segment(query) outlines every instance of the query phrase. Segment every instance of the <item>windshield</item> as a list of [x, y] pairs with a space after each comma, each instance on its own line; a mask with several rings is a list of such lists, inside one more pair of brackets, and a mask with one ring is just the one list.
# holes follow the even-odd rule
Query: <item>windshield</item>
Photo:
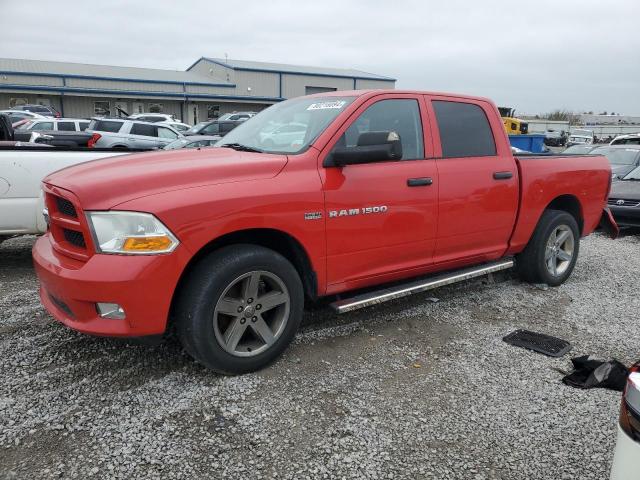
[[189, 143], [191, 141], [185, 138], [180, 138], [168, 144], [163, 148], [166, 150], [178, 149], [182, 148]]
[[268, 153], [298, 153], [305, 150], [346, 107], [354, 101], [356, 97], [307, 97], [299, 99], [288, 100], [274, 105], [243, 123], [226, 135], [216, 146], [221, 147], [228, 145], [240, 145]]
[[637, 167], [628, 174], [621, 179], [623, 180], [640, 180], [640, 167]]
[[606, 156], [609, 161], [612, 165], [631, 165], [635, 164], [637, 158], [640, 153], [640, 148], [622, 148], [600, 147], [589, 153], [602, 155]]

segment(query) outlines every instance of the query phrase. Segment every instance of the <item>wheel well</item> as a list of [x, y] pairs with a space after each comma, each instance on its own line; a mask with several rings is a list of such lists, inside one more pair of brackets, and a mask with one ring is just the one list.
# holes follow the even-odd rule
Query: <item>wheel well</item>
[[584, 223], [581, 204], [578, 199], [572, 195], [563, 195], [556, 198], [550, 203], [547, 205], [546, 210], [551, 209], [564, 211], [572, 215], [578, 224], [581, 236], [583, 232]]
[[306, 297], [312, 299], [317, 299], [317, 278], [305, 249], [294, 237], [282, 231], [273, 229], [250, 229], [233, 232], [219, 237], [207, 244], [192, 258], [182, 274], [178, 285], [178, 289], [191, 268], [204, 256], [213, 251], [226, 246], [236, 244], [246, 244], [259, 245], [277, 252], [289, 260], [299, 273], [302, 282]]

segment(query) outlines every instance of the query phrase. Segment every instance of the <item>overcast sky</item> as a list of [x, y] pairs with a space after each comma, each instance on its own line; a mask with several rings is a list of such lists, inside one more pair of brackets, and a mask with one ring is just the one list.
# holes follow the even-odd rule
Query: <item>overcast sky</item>
[[0, 0], [0, 57], [22, 58], [184, 70], [201, 56], [220, 57], [308, 65], [353, 68], [398, 78], [397, 88], [459, 92], [491, 97], [500, 105], [511, 106], [522, 112], [544, 112], [559, 108], [640, 114], [640, 0], [586, 0], [509, 2], [493, 0], [404, 1], [326, 0], [309, 2], [277, 0], [211, 1], [150, 1], [98, 0], [88, 1]]

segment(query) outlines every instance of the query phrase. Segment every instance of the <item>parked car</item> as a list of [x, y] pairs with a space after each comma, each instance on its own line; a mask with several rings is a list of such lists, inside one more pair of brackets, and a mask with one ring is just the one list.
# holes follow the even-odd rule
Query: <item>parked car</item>
[[187, 136], [196, 135], [215, 135], [224, 136], [243, 122], [236, 121], [230, 121], [212, 120], [214, 121], [200, 122], [191, 128], [183, 133]]
[[[167, 330], [169, 316], [187, 352], [207, 367], [232, 375], [260, 369], [280, 355], [291, 342], [301, 322], [304, 302], [327, 296], [341, 295], [331, 306], [342, 313], [442, 285], [513, 267], [516, 256], [519, 273], [528, 281], [556, 286], [568, 280], [577, 260], [580, 240], [600, 224], [614, 235], [617, 228], [605, 206], [611, 179], [610, 165], [604, 156], [513, 156], [496, 105], [482, 98], [393, 90], [368, 90], [346, 94], [339, 92], [296, 98], [275, 104], [227, 134], [214, 148], [183, 150], [172, 155], [155, 152], [80, 165], [50, 175], [42, 182], [52, 226], [33, 246], [34, 265], [40, 282], [40, 299], [48, 311], [61, 323], [85, 333], [123, 337], [161, 335]], [[303, 141], [269, 148], [262, 143], [262, 132], [291, 123], [306, 125]], [[348, 293], [368, 287], [366, 294]], [[419, 275], [438, 275], [415, 280]]]
[[77, 149], [53, 148], [49, 145], [37, 143], [9, 142], [0, 142], [0, 192], [4, 192], [0, 196], [0, 241], [5, 238], [16, 235], [45, 233], [47, 227], [45, 218], [43, 214], [44, 204], [44, 198], [41, 184], [44, 177], [57, 170], [83, 162], [116, 155], [121, 155], [125, 152], [111, 151], [95, 151], [87, 149]]
[[0, 114], [4, 114], [8, 116], [14, 128], [17, 128], [17, 124], [26, 120], [36, 119], [37, 118], [43, 119], [48, 118], [37, 113], [29, 112], [25, 111], [7, 110], [0, 110]]
[[164, 150], [171, 150], [185, 148], [195, 148], [202, 147], [211, 146], [218, 142], [222, 137], [218, 136], [212, 136], [196, 135], [194, 136], [188, 136], [179, 138], [170, 143], [164, 147]]
[[127, 119], [136, 120], [154, 123], [159, 122], [179, 122], [180, 120], [176, 119], [174, 115], [157, 113], [141, 113], [137, 114], [128, 115]]
[[18, 106], [12, 107], [12, 110], [19, 111], [25, 111], [35, 113], [42, 115], [46, 117], [54, 117], [58, 118], [62, 116], [56, 109], [50, 106], [40, 105], [22, 105]]
[[292, 122], [280, 125], [279, 125], [272, 129], [268, 129], [267, 131], [260, 132], [260, 144], [269, 149], [276, 147], [285, 147], [302, 143], [306, 134], [307, 125], [302, 123]]
[[601, 146], [594, 148], [589, 154], [603, 155], [610, 161], [613, 176], [619, 178], [627, 174], [640, 164], [640, 146], [635, 146], [618, 145], [614, 146]]
[[162, 148], [178, 138], [182, 137], [182, 135], [169, 126], [153, 123], [127, 119], [113, 119], [95, 118], [91, 122], [86, 131], [92, 134], [93, 138], [90, 142], [90, 146], [101, 148], [128, 149], [147, 149]]
[[91, 120], [85, 119], [63, 118], [58, 119], [54, 118], [42, 118], [40, 119], [33, 119], [26, 123], [21, 125], [18, 129], [20, 130], [33, 131], [82, 131], [86, 130]]
[[612, 183], [611, 191], [609, 196], [608, 203], [610, 209], [617, 223], [622, 226], [636, 227], [640, 227], [640, 166], [636, 168], [623, 177]]
[[245, 112], [239, 112], [225, 113], [216, 120], [223, 121], [227, 120], [234, 121], [244, 121], [255, 116], [258, 112], [249, 111]]
[[621, 135], [614, 138], [610, 143], [610, 145], [640, 145], [640, 132], [635, 134]]
[[573, 145], [569, 147], [562, 151], [562, 155], [581, 154], [588, 154], [599, 146], [596, 145], [589, 144], [587, 145]]
[[640, 470], [637, 465], [640, 458], [640, 362], [631, 367], [627, 382], [622, 398], [617, 433], [617, 438], [610, 480], [640, 480]]
[[550, 129], [545, 131], [545, 135], [544, 144], [548, 146], [565, 146], [567, 142], [567, 136], [565, 131], [559, 131]]
[[592, 131], [586, 130], [577, 129], [570, 132], [569, 138], [567, 142], [567, 146], [577, 145], [578, 144], [582, 145], [587, 144], [594, 144], [594, 136]]
[[175, 130], [181, 133], [183, 133], [192, 128], [192, 126], [188, 124], [180, 122], [175, 121], [164, 121], [162, 122], [158, 122], [158, 124], [165, 125], [169, 126]]
[[21, 130], [19, 129], [14, 131], [14, 136], [15, 140], [32, 142], [41, 144], [45, 144], [53, 146], [61, 146], [74, 148], [81, 147], [88, 147], [92, 136], [90, 133], [77, 131], [37, 131]]

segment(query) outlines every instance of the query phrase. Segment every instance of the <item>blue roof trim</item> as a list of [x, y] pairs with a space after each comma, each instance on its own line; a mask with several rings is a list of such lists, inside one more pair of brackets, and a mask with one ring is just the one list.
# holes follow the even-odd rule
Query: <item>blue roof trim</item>
[[237, 71], [259, 72], [263, 73], [286, 74], [318, 77], [341, 78], [367, 80], [392, 81], [396, 83], [397, 79], [389, 77], [379, 76], [365, 76], [341, 74], [313, 73], [306, 72], [271, 69], [265, 69], [245, 67], [238, 67], [206, 57], [202, 57], [188, 68], [187, 71], [189, 70], [199, 62], [203, 60]]
[[0, 75], [34, 76], [50, 77], [55, 78], [70, 78], [92, 80], [123, 81], [127, 82], [140, 83], [162, 84], [181, 85], [186, 84], [186, 85], [214, 87], [235, 88], [236, 84], [222, 83], [208, 83], [200, 82], [161, 80], [153, 80], [137, 79], [122, 77], [107, 77], [71, 74], [62, 74], [39, 72], [7, 71], [0, 71]]
[[9, 84], [0, 84], [0, 90], [39, 91], [48, 91], [57, 92], [63, 95], [66, 93], [85, 93], [106, 94], [116, 97], [119, 95], [175, 98], [187, 101], [192, 98], [195, 99], [202, 98], [251, 101], [268, 102], [279, 102], [286, 99], [278, 97], [257, 97], [245, 96], [223, 95], [201, 94], [185, 92], [184, 93], [162, 92], [135, 91], [125, 90], [112, 90], [85, 88], [71, 87], [32, 86]]

